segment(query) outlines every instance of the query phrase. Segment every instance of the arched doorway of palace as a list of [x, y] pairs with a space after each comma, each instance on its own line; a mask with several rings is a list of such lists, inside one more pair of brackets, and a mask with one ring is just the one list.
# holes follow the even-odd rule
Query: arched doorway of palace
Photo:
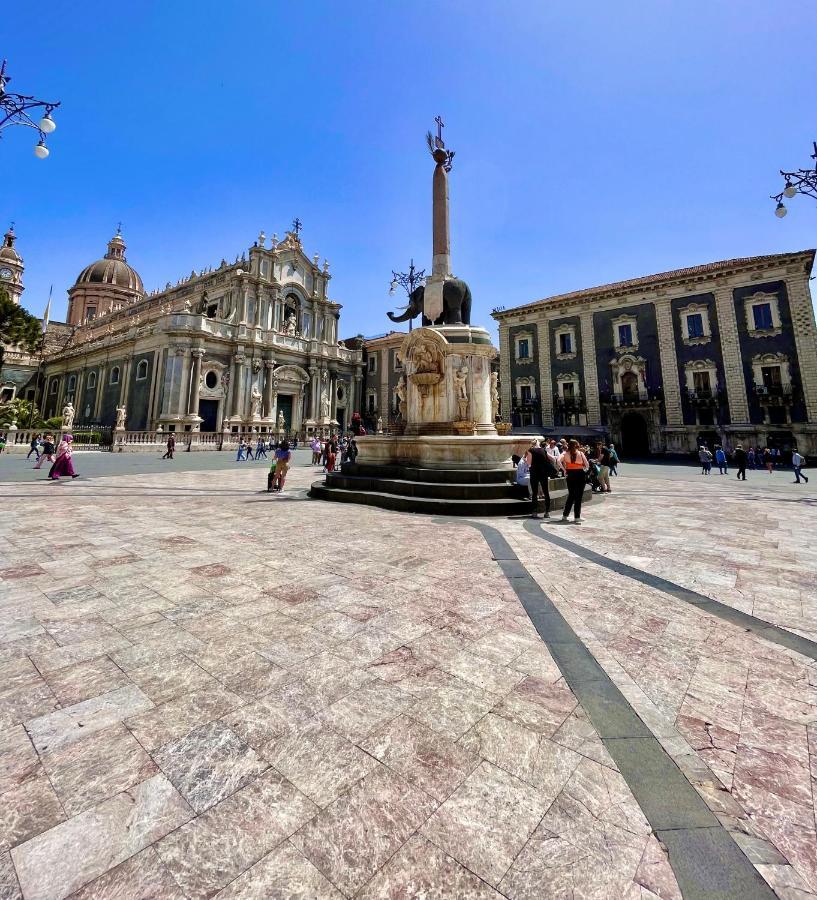
[[642, 414], [631, 410], [623, 415], [621, 421], [621, 455], [626, 458], [633, 458], [650, 456], [648, 425]]

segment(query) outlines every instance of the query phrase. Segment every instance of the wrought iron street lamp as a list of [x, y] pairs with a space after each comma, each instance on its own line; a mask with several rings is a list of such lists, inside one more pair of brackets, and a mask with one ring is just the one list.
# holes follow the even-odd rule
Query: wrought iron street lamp
[[817, 142], [813, 142], [814, 151], [811, 157], [815, 162], [815, 167], [811, 169], [799, 169], [793, 172], [779, 171], [785, 180], [785, 185], [782, 191], [775, 195], [771, 195], [771, 199], [776, 201], [775, 215], [779, 218], [783, 218], [787, 213], [787, 209], [783, 202], [783, 198], [791, 199], [799, 193], [817, 199]]
[[[61, 106], [59, 102], [46, 102], [31, 96], [13, 93], [5, 89], [11, 78], [6, 73], [6, 61], [4, 60], [0, 69], [0, 138], [2, 134], [2, 130], [11, 125], [22, 125], [36, 129], [39, 135], [39, 140], [34, 149], [35, 156], [43, 160], [50, 154], [46, 144], [46, 135], [53, 133], [57, 127], [52, 115], [53, 110]], [[43, 111], [41, 118], [36, 122], [36, 111]]]
[[[393, 271], [393, 278], [390, 284], [389, 294], [393, 296], [398, 286], [402, 287], [410, 298], [414, 290], [419, 286], [424, 283], [425, 277], [425, 270], [416, 270], [412, 259], [411, 259], [408, 273], [400, 273]], [[412, 320], [409, 318], [409, 330], [412, 330]], [[402, 308], [405, 310], [409, 306]]]

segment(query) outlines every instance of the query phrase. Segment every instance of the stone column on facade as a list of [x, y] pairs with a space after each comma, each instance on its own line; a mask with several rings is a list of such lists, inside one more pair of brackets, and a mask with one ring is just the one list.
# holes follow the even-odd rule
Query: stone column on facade
[[187, 412], [189, 399], [190, 363], [191, 357], [186, 348], [180, 348], [180, 353], [182, 360], [181, 374], [178, 387], [177, 418], [185, 418]]
[[240, 414], [239, 409], [239, 398], [241, 365], [245, 358], [244, 353], [236, 353], [233, 358], [229, 389], [229, 396], [225, 418], [238, 418]]
[[720, 333], [725, 378], [731, 425], [749, 423], [749, 409], [746, 388], [732, 288], [728, 286], [715, 287], [715, 303]]
[[353, 381], [352, 414], [358, 411], [362, 416], [361, 401], [361, 394], [363, 377], [362, 373], [362, 369], [359, 365], [355, 370]]
[[581, 344], [587, 412], [587, 424], [591, 426], [601, 424], [601, 416], [598, 377], [594, 331], [593, 326], [593, 315], [591, 311], [583, 311], [580, 316]]
[[103, 363], [98, 370], [97, 383], [95, 395], [93, 415], [94, 420], [98, 420], [101, 413], [102, 398], [104, 391], [105, 380], [107, 376], [107, 371], [108, 367], [107, 363]]
[[333, 422], [337, 421], [337, 372], [330, 372], [329, 395], [330, 404], [329, 408], [330, 412], [330, 420]]
[[[814, 310], [808, 284], [808, 271], [806, 270], [794, 280], [786, 282], [788, 295], [794, 340], [797, 353], [800, 378], [806, 410], [806, 419], [808, 423], [817, 423], [817, 328], [815, 324]], [[787, 415], [791, 409], [786, 406]]]
[[500, 322], [499, 332], [500, 350], [499, 362], [500, 374], [501, 407], [500, 412], [503, 420], [510, 422], [512, 418], [512, 404], [511, 400], [513, 387], [511, 382], [509, 326], [507, 322]]
[[273, 411], [274, 379], [273, 372], [275, 365], [275, 360], [271, 358], [264, 359], [265, 376], [263, 392], [263, 417], [266, 419], [272, 419], [273, 415]]
[[389, 420], [390, 402], [388, 385], [389, 377], [389, 361], [390, 353], [388, 349], [382, 349], [379, 353], [379, 369], [380, 385], [377, 415], [382, 416], [385, 422]]
[[123, 405], [127, 407], [130, 385], [133, 357], [132, 355], [128, 355], [125, 359], [121, 377], [120, 388], [120, 396], [118, 405]]
[[539, 379], [540, 391], [541, 425], [546, 426], [553, 426], [554, 422], [553, 403], [553, 382], [551, 370], [551, 338], [548, 320], [542, 315], [537, 323], [538, 341]]
[[656, 317], [664, 403], [667, 426], [683, 426], [682, 404], [679, 377], [671, 303], [669, 299], [661, 299], [654, 302]]
[[191, 421], [193, 426], [192, 430], [197, 431], [200, 429], [201, 418], [199, 415], [199, 406], [201, 382], [201, 367], [202, 359], [206, 351], [202, 348], [193, 348], [191, 352], [193, 359], [193, 370], [190, 391], [190, 398], [188, 406], [188, 417]]
[[148, 413], [147, 417], [146, 426], [147, 430], [154, 430], [157, 424], [157, 407], [159, 395], [159, 387], [161, 383], [162, 375], [162, 353], [158, 350], [154, 356], [154, 363], [151, 369], [152, 378], [149, 395]]
[[85, 422], [84, 409], [81, 404], [83, 397], [83, 387], [85, 379], [86, 371], [84, 368], [77, 374], [77, 382], [75, 392], [74, 404], [76, 411], [76, 417], [81, 422]]
[[308, 370], [311, 377], [310, 396], [310, 405], [309, 420], [316, 422], [318, 417], [319, 410], [320, 372], [318, 365], [311, 365]]

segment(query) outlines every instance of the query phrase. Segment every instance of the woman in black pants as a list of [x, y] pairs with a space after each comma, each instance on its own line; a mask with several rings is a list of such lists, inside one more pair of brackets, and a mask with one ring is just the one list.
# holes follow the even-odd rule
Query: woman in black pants
[[562, 521], [567, 523], [571, 509], [574, 513], [574, 524], [582, 524], [581, 514], [582, 498], [586, 480], [586, 474], [589, 468], [589, 464], [586, 456], [579, 448], [578, 442], [573, 439], [569, 441], [568, 449], [560, 458], [560, 462], [566, 473], [568, 497], [563, 513]]

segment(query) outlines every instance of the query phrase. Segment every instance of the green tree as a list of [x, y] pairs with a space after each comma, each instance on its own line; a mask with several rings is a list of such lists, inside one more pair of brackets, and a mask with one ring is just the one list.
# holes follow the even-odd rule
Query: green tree
[[19, 347], [23, 352], [34, 353], [39, 346], [42, 336], [42, 326], [40, 320], [12, 301], [5, 289], [0, 288], [0, 370], [1, 368], [6, 347]]

